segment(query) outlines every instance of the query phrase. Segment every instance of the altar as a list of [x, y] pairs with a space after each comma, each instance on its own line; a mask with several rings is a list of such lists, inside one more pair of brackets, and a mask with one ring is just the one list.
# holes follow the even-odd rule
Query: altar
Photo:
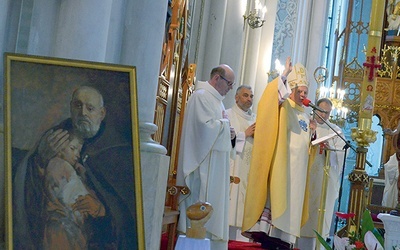
[[384, 243], [385, 249], [394, 249], [396, 246], [400, 248], [400, 216], [396, 216], [385, 213], [380, 213], [379, 215], [378, 213], [378, 218], [383, 221], [385, 232], [385, 238], [384, 236], [385, 241]]

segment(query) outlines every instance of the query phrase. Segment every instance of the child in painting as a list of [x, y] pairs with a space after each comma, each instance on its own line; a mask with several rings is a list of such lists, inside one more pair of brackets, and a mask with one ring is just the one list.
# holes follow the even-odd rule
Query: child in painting
[[47, 209], [47, 218], [44, 235], [44, 249], [60, 249], [60, 247], [64, 249], [87, 249], [87, 239], [84, 228], [84, 215], [73, 209], [73, 205], [78, 197], [88, 195], [93, 195], [86, 187], [81, 178], [77, 173], [84, 171], [84, 167], [78, 162], [80, 158], [80, 153], [83, 142], [80, 138], [71, 133], [69, 139], [69, 144], [57, 154], [57, 156], [51, 159], [45, 170], [45, 186], [48, 198]]

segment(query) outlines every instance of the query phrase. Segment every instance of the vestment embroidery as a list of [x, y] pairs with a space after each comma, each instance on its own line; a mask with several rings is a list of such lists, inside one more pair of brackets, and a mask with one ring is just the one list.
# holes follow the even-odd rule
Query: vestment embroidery
[[308, 127], [306, 121], [305, 121], [301, 119], [299, 120], [299, 124], [303, 131], [304, 130], [306, 133], [308, 131]]

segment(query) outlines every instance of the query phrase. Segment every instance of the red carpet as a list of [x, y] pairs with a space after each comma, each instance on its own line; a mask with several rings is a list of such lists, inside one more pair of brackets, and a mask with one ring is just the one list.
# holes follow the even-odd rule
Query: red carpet
[[[234, 241], [230, 240], [228, 243], [228, 250], [237, 250], [258, 249], [262, 249], [261, 246], [261, 244], [257, 243], [242, 242], [238, 241]], [[161, 241], [160, 250], [167, 250], [167, 237], [166, 233], [163, 233], [162, 236]]]
[[261, 244], [257, 243], [251, 243], [247, 242], [235, 241], [230, 240], [228, 243], [228, 249], [231, 250], [237, 250], [254, 249], [262, 249], [261, 246]]

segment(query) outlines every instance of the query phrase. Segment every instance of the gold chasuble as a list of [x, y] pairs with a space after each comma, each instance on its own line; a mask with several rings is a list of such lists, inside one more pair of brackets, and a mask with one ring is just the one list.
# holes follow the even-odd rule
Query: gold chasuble
[[[296, 109], [304, 112], [303, 108], [297, 105], [289, 99], [279, 105], [278, 90], [278, 77], [268, 84], [262, 96], [258, 105], [255, 135], [251, 164], [248, 179], [248, 184], [245, 202], [243, 223], [242, 228], [243, 232], [247, 231], [255, 225], [263, 212], [269, 195], [271, 207], [272, 221], [282, 216], [288, 207], [287, 201], [290, 196], [288, 188], [288, 156], [289, 152], [288, 131], [292, 126], [289, 121], [297, 120], [293, 126], [298, 126], [299, 121], [292, 109]], [[297, 204], [302, 207], [302, 219], [301, 224], [304, 225], [308, 218], [308, 188], [305, 188], [304, 202]], [[308, 172], [309, 167], [304, 169], [307, 173]], [[308, 158], [308, 153], [303, 156]]]
[[[268, 184], [271, 170], [270, 168], [275, 156], [274, 151], [279, 146], [279, 150], [283, 151], [287, 154], [287, 147], [282, 145], [277, 145], [279, 135], [279, 141], [287, 141], [287, 135], [286, 131], [279, 134], [279, 119], [286, 124], [286, 116], [279, 112], [285, 112], [283, 107], [280, 111], [278, 96], [278, 79], [275, 79], [267, 85], [266, 89], [263, 94], [258, 105], [256, 125], [253, 150], [251, 164], [248, 179], [248, 184], [245, 202], [244, 214], [242, 230], [244, 232], [250, 229], [258, 220], [264, 209], [266, 203]], [[286, 167], [278, 169], [274, 174], [279, 174], [281, 180], [278, 184], [277, 188], [281, 190], [279, 200], [273, 203], [277, 205], [274, 212], [276, 214], [282, 214], [286, 207]], [[282, 164], [286, 165], [286, 156], [282, 159]]]

